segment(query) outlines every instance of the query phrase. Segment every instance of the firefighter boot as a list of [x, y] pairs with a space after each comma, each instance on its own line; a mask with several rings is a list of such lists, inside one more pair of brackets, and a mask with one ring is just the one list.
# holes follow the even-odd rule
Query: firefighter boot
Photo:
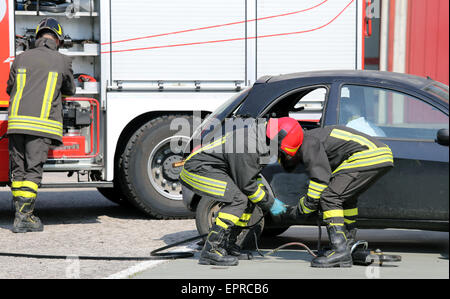
[[346, 234], [348, 247], [350, 248], [356, 243], [356, 239], [357, 229], [355, 224], [345, 224], [345, 227], [347, 232]]
[[40, 219], [33, 215], [34, 207], [35, 203], [35, 199], [19, 197], [14, 197], [13, 201], [15, 205], [15, 217], [12, 231], [15, 233], [38, 232], [43, 231], [43, 225]]
[[328, 225], [327, 230], [329, 237], [331, 248], [332, 249], [328, 251], [322, 256], [317, 257], [312, 260], [311, 265], [313, 267], [323, 268], [338, 267], [352, 267], [352, 258], [349, 245], [347, 239], [347, 233], [344, 225]]
[[204, 246], [202, 250], [200, 255], [199, 264], [206, 265], [232, 266], [238, 265], [238, 257], [234, 256], [227, 255], [227, 251], [225, 249], [226, 231], [227, 230], [217, 225], [213, 225], [209, 233]]
[[225, 241], [225, 248], [227, 252], [229, 255], [239, 257], [241, 254], [241, 250], [240, 246], [236, 244], [237, 240], [237, 238], [242, 231], [243, 230], [239, 227], [234, 226], [229, 231], [228, 229], [225, 235], [226, 236]]

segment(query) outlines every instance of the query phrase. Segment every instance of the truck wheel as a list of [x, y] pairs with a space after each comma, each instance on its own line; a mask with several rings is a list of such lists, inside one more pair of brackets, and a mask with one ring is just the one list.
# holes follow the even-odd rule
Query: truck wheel
[[129, 203], [126, 199], [121, 192], [121, 191], [116, 188], [115, 187], [111, 188], [98, 187], [97, 190], [106, 198], [112, 202], [113, 202], [117, 204], [125, 206], [129, 206]]
[[189, 136], [174, 136], [176, 132], [169, 129], [171, 122], [176, 118], [184, 118], [192, 124], [192, 118], [184, 115], [170, 115], [156, 118], [146, 123], [132, 135], [127, 144], [120, 160], [119, 172], [121, 187], [127, 199], [133, 204], [147, 214], [158, 219], [176, 219], [193, 217], [194, 213], [189, 211], [183, 204], [181, 190], [181, 185], [178, 178], [181, 171], [182, 167], [173, 167], [173, 164], [183, 159], [183, 154], [181, 151], [177, 152], [172, 151], [171, 146], [177, 145], [177, 151], [184, 148], [184, 146], [189, 139]]
[[[215, 219], [219, 210], [223, 204], [222, 203], [211, 198], [203, 197], [200, 201], [197, 207], [195, 220], [197, 229], [200, 235], [207, 234], [212, 226], [215, 222]], [[262, 219], [254, 229], [244, 229], [238, 237], [237, 244], [243, 249], [249, 250], [255, 248], [255, 243], [253, 231], [256, 233], [257, 238], [259, 238], [264, 227], [264, 219]], [[260, 220], [263, 214], [260, 208], [256, 207], [249, 222], [249, 226], [253, 225], [259, 220]]]

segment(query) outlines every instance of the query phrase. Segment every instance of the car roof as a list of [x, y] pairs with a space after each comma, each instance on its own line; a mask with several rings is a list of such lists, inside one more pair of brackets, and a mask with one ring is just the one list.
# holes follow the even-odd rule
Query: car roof
[[434, 82], [430, 79], [407, 74], [381, 71], [367, 70], [328, 70], [324, 71], [315, 71], [294, 73], [275, 76], [264, 76], [258, 79], [255, 83], [247, 98], [239, 109], [238, 114], [249, 115], [255, 117], [271, 102], [275, 99], [289, 91], [306, 86], [328, 84], [339, 81], [356, 84], [371, 84], [378, 86], [392, 87], [415, 91], [424, 94], [423, 88]]
[[311, 79], [332, 78], [336, 80], [343, 79], [362, 79], [360, 80], [388, 81], [391, 83], [398, 83], [404, 85], [408, 85], [415, 88], [421, 89], [433, 82], [430, 79], [408, 74], [391, 72], [370, 70], [328, 70], [326, 71], [317, 71], [293, 73], [289, 74], [284, 74], [276, 76], [266, 76], [257, 81], [257, 83], [263, 83], [259, 80], [265, 80], [265, 83], [273, 83], [285, 80], [292, 80]]

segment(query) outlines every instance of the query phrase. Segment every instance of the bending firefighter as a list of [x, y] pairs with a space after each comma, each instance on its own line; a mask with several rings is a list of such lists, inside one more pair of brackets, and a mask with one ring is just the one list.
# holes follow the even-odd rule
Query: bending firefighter
[[294, 158], [283, 162], [283, 166], [289, 171], [298, 163], [303, 163], [308, 171], [310, 179], [307, 194], [299, 200], [298, 210], [304, 215], [309, 215], [319, 209], [323, 212], [323, 220], [326, 224], [331, 248], [322, 255], [312, 260], [311, 267], [352, 267], [351, 246], [355, 243], [356, 229], [356, 219], [358, 215], [357, 198], [385, 173], [393, 167], [393, 157], [390, 148], [374, 138], [353, 129], [341, 126], [331, 126], [323, 128], [318, 128], [305, 132], [303, 142]]
[[70, 96], [75, 94], [75, 88], [70, 58], [58, 52], [58, 48], [63, 44], [63, 33], [61, 25], [54, 18], [45, 18], [39, 24], [36, 31], [36, 48], [29, 50], [17, 56], [12, 66], [7, 84], [7, 92], [10, 96], [8, 126], [11, 188], [16, 211], [13, 227], [13, 232], [43, 231], [43, 226], [39, 218], [33, 215], [37, 192], [42, 179], [43, 165], [47, 159], [48, 151], [51, 146], [62, 144], [63, 125], [62, 120], [62, 95]]
[[250, 219], [253, 210], [256, 204], [265, 212], [269, 211], [273, 215], [279, 215], [286, 211], [285, 205], [280, 201], [269, 194], [259, 179], [259, 174], [265, 163], [261, 161], [270, 156], [271, 142], [276, 145], [280, 152], [291, 156], [295, 154], [301, 143], [303, 132], [298, 122], [290, 118], [282, 118], [280, 119], [271, 119], [267, 122], [259, 122], [253, 119], [246, 119], [242, 122], [248, 125], [234, 126], [232, 131], [223, 133], [222, 137], [194, 151], [187, 159], [180, 176], [182, 183], [194, 192], [202, 196], [212, 197], [216, 200], [224, 203], [219, 211], [214, 224], [211, 228], [199, 259], [199, 264], [225, 265], [229, 266], [238, 264], [240, 249], [236, 244], [237, 237]]

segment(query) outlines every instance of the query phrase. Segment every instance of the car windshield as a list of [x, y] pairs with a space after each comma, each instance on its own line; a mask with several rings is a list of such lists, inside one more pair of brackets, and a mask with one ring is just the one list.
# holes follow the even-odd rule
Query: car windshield
[[430, 93], [444, 101], [448, 104], [449, 102], [449, 87], [446, 85], [436, 81], [433, 81], [433, 83], [425, 87], [424, 90]]
[[191, 140], [196, 139], [200, 139], [202, 133], [206, 133], [203, 131], [207, 126], [212, 119], [216, 119], [220, 121], [229, 116], [243, 101], [247, 96], [251, 88], [250, 87], [236, 94], [226, 101], [220, 106], [203, 121], [201, 125], [194, 130]]

